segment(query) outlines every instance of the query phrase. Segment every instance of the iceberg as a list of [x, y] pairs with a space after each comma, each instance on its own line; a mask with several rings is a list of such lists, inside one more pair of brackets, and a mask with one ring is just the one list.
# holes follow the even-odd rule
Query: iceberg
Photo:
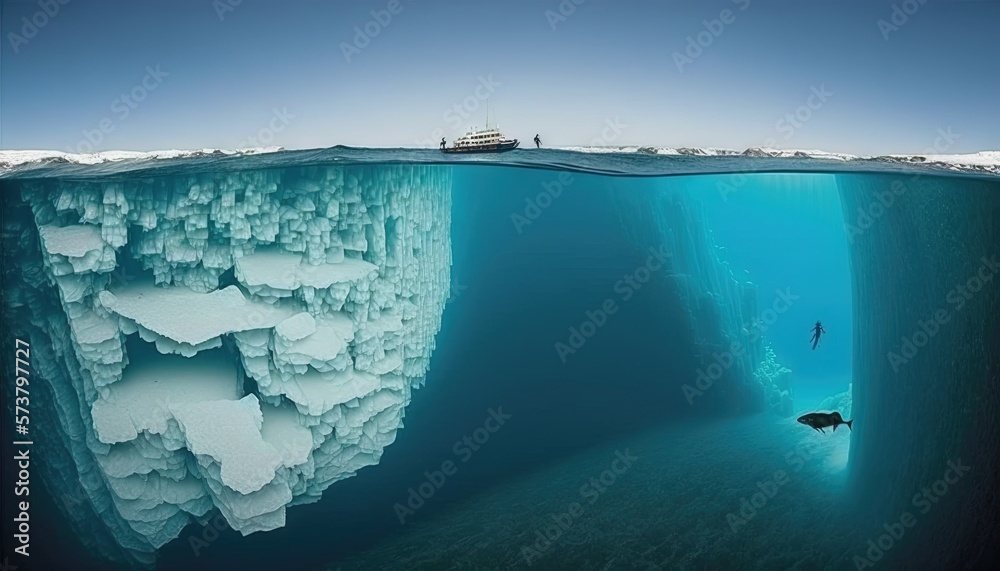
[[792, 416], [793, 402], [791, 384], [793, 372], [781, 363], [767, 341], [762, 317], [772, 309], [758, 307], [758, 285], [734, 275], [723, 249], [717, 245], [710, 229], [706, 227], [701, 203], [691, 203], [682, 191], [683, 183], [663, 181], [659, 183], [665, 192], [649, 193], [621, 193], [617, 198], [623, 230], [637, 247], [656, 243], [670, 253], [666, 273], [675, 294], [680, 298], [686, 314], [682, 322], [691, 334], [696, 369], [691, 376], [694, 381], [683, 385], [681, 389], [689, 404], [739, 413], [767, 412], [784, 417]]
[[[184, 535], [185, 526], [222, 520], [243, 535], [280, 528], [295, 518], [294, 506], [317, 501], [333, 484], [379, 462], [401, 428], [413, 391], [424, 384], [451, 281], [451, 191], [454, 171], [476, 192], [496, 191], [495, 173], [526, 164], [467, 167], [386, 163], [380, 156], [409, 162], [417, 151], [394, 150], [352, 165], [365, 150], [338, 148], [303, 154], [121, 158], [85, 166], [56, 157], [21, 161], [9, 174], [0, 163], [5, 249], [5, 312], [32, 345], [34, 424], [58, 428], [36, 434], [46, 459], [36, 469], [84, 543], [106, 559], [152, 565], [158, 549]], [[967, 559], [965, 545], [995, 545], [997, 503], [990, 461], [999, 432], [995, 423], [999, 298], [995, 289], [999, 195], [994, 177], [1000, 154], [863, 157], [816, 151], [626, 148], [585, 150], [557, 168], [596, 175], [633, 169], [665, 174], [692, 170], [752, 173], [752, 187], [776, 186], [779, 167], [819, 171], [841, 198], [853, 285], [853, 385], [821, 404], [855, 420], [839, 469], [847, 479], [842, 497], [822, 489], [822, 499], [849, 507], [850, 532], [836, 541], [864, 543], [914, 507], [912, 495], [959, 465], [973, 468], [907, 537], [908, 547], [892, 552], [893, 565], [950, 568]], [[630, 244], [611, 252], [670, 252], [653, 279], [675, 339], [651, 347], [672, 359], [653, 364], [650, 386], [668, 386], [674, 397], [650, 402], [650, 408], [697, 417], [737, 416], [761, 412], [786, 417], [793, 412], [793, 373], [762, 334], [768, 313], [756, 284], [730, 266], [695, 198], [706, 187], [692, 177], [622, 178], [583, 176], [545, 216], [578, 222], [581, 204], [621, 218], [610, 234]], [[478, 195], [459, 209], [464, 224], [478, 224], [484, 201]], [[534, 228], [523, 249], [566, 235]], [[772, 555], [769, 533], [739, 553]], [[523, 162], [537, 166], [560, 151], [540, 151]], [[790, 418], [765, 419], [773, 429], [798, 428]], [[634, 413], [597, 400], [593, 410]], [[549, 191], [545, 177], [516, 177]], [[473, 256], [483, 244], [463, 239]], [[728, 556], [730, 548], [722, 544], [711, 557]], [[494, 204], [517, 204], [502, 194]]]
[[1000, 151], [981, 151], [976, 153], [956, 154], [946, 154], [936, 151], [925, 154], [901, 155], [864, 155], [809, 149], [787, 149], [752, 147], [740, 151], [732, 149], [709, 147], [690, 147], [612, 146], [568, 146], [559, 148], [561, 150], [593, 154], [612, 154], [610, 153], [657, 155], [671, 157], [734, 157], [802, 159], [851, 164], [864, 169], [866, 165], [899, 163], [928, 165], [945, 171], [990, 174], [1000, 174]]
[[217, 155], [233, 156], [242, 155], [253, 155], [283, 151], [282, 147], [273, 146], [238, 149], [165, 150], [149, 151], [103, 151], [91, 153], [69, 153], [51, 150], [0, 150], [0, 170], [26, 164], [50, 161], [59, 161], [76, 164], [84, 164], [89, 165], [130, 160], [167, 159], [174, 158], [186, 158]]
[[[854, 365], [851, 405], [854, 421], [849, 472], [857, 503], [872, 516], [871, 537], [879, 537], [882, 522], [895, 521], [909, 509], [924, 519], [908, 538], [909, 548], [894, 561], [903, 568], [954, 568], [970, 562], [969, 545], [985, 552], [995, 546], [1000, 499], [995, 492], [996, 443], [1000, 437], [1000, 424], [996, 423], [998, 367], [1000, 302], [995, 277], [1000, 271], [997, 250], [1000, 243], [1000, 194], [995, 180], [951, 179], [912, 176], [903, 182], [908, 198], [880, 211], [880, 199], [898, 190], [902, 181], [852, 175], [838, 176], [845, 220], [854, 220], [862, 212], [882, 212], [879, 222], [853, 238], [850, 249], [854, 286]], [[914, 496], [942, 477], [951, 466], [973, 466], [949, 495], [929, 512]], [[956, 473], [948, 472], [949, 483]]]
[[[422, 386], [450, 287], [450, 168], [400, 165], [383, 167], [323, 166], [89, 181], [27, 180], [17, 185], [28, 222], [13, 231], [32, 248], [12, 304], [26, 308], [36, 325], [31, 334], [33, 361], [52, 389], [61, 434], [49, 446], [56, 481], [77, 487], [91, 509], [68, 514], [80, 528], [100, 520], [131, 562], [152, 563], [157, 548], [178, 537], [185, 526], [221, 513], [231, 527], [244, 534], [283, 527], [288, 506], [316, 501], [327, 487], [377, 462], [400, 428], [413, 390]], [[164, 154], [109, 156], [106, 160], [181, 156]]]

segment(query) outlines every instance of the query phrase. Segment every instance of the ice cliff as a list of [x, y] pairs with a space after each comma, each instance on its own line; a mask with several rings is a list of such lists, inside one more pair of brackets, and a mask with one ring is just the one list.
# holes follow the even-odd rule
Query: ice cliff
[[[427, 166], [352, 166], [250, 170], [199, 175], [87, 180], [24, 180], [6, 188], [5, 246], [22, 252], [17, 272], [7, 271], [8, 304], [32, 325], [30, 335], [38, 377], [50, 388], [52, 409], [38, 413], [62, 430], [50, 437], [48, 457], [61, 495], [75, 489], [70, 516], [89, 530], [81, 536], [107, 555], [119, 544], [133, 561], [151, 562], [156, 549], [177, 537], [186, 525], [221, 512], [231, 527], [245, 534], [284, 526], [287, 506], [317, 501], [328, 486], [374, 464], [399, 431], [413, 389], [422, 386], [449, 291], [451, 168]], [[103, 522], [110, 534], [91, 529], [94, 518]]]
[[[849, 469], [859, 506], [871, 512], [872, 529], [863, 530], [875, 542], [907, 512], [918, 521], [903, 537], [906, 547], [892, 551], [895, 568], [944, 569], [970, 568], [1000, 543], [1000, 499], [995, 491], [1000, 468], [1000, 425], [996, 421], [1000, 403], [1000, 241], [1000, 185], [997, 181], [919, 176], [837, 175], [849, 237], [853, 280], [854, 326], [853, 427]], [[949, 463], [970, 469], [955, 471]]]
[[791, 370], [782, 365], [765, 339], [767, 329], [777, 317], [783, 292], [778, 292], [774, 303], [778, 308], [758, 306], [758, 287], [748, 280], [739, 278], [731, 271], [724, 249], [716, 245], [711, 232], [705, 225], [701, 202], [689, 198], [683, 190], [683, 183], [655, 181], [661, 188], [642, 193], [623, 191], [617, 192], [622, 226], [636, 245], [664, 244], [671, 254], [666, 274], [687, 312], [686, 322], [678, 325], [689, 328], [697, 366], [682, 389], [690, 405], [741, 413], [767, 411], [783, 416], [792, 415]]

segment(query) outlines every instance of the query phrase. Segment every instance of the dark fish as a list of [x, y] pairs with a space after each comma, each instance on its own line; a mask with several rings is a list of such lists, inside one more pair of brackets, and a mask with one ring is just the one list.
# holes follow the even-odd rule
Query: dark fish
[[797, 421], [821, 432], [826, 432], [822, 429], [833, 426], [834, 432], [839, 425], [843, 424], [847, 425], [850, 430], [852, 430], [853, 419], [845, 422], [839, 412], [831, 413], [809, 413], [798, 418]]

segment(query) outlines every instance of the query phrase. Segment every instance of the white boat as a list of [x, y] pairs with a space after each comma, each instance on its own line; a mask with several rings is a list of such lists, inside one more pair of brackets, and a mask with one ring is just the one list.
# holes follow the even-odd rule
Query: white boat
[[488, 127], [488, 101], [487, 104], [487, 126], [482, 129], [472, 128], [464, 135], [456, 140], [451, 148], [441, 147], [443, 153], [479, 153], [500, 152], [512, 150], [519, 146], [519, 141], [515, 139], [506, 139], [500, 131], [498, 124], [493, 127]]

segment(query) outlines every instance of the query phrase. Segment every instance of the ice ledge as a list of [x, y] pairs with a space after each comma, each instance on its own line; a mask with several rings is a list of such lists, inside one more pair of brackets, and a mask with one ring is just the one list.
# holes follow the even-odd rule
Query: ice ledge
[[98, 295], [101, 304], [108, 310], [132, 321], [153, 332], [176, 342], [196, 346], [229, 333], [273, 327], [298, 311], [262, 302], [250, 302], [238, 287], [231, 286], [208, 293], [199, 293], [185, 287], [160, 287], [147, 283], [131, 285], [127, 288], [116, 292], [104, 291]]
[[314, 265], [303, 263], [302, 256], [293, 253], [274, 250], [259, 251], [236, 260], [235, 269], [237, 279], [252, 290], [264, 286], [279, 290], [292, 291], [305, 286], [320, 289], [328, 288], [336, 284], [351, 283], [376, 274], [378, 269], [376, 265], [359, 259], [345, 258], [340, 261]]
[[283, 458], [274, 447], [263, 440], [261, 433], [263, 418], [258, 399], [251, 394], [238, 401], [214, 401], [180, 404], [171, 406], [171, 410], [183, 433], [189, 450], [197, 456], [206, 456], [220, 465], [222, 483], [235, 491], [245, 495], [258, 491], [274, 479], [276, 471], [283, 463]]
[[142, 432], [160, 435], [167, 434], [172, 416], [170, 407], [201, 401], [236, 400], [240, 397], [235, 366], [209, 352], [189, 358], [169, 355], [154, 359], [137, 359], [125, 370], [121, 381], [108, 385], [92, 406], [93, 424], [99, 440], [107, 445], [133, 440]]
[[89, 272], [104, 272], [112, 270], [116, 267], [115, 250], [105, 240], [102, 235], [102, 230], [99, 226], [87, 224], [65, 226], [43, 225], [39, 227], [40, 240], [53, 274], [57, 276], [64, 276]]
[[44, 247], [48, 253], [74, 258], [80, 258], [92, 252], [102, 250], [106, 245], [101, 236], [101, 228], [94, 225], [76, 225], [61, 227], [49, 225], [38, 228]]

